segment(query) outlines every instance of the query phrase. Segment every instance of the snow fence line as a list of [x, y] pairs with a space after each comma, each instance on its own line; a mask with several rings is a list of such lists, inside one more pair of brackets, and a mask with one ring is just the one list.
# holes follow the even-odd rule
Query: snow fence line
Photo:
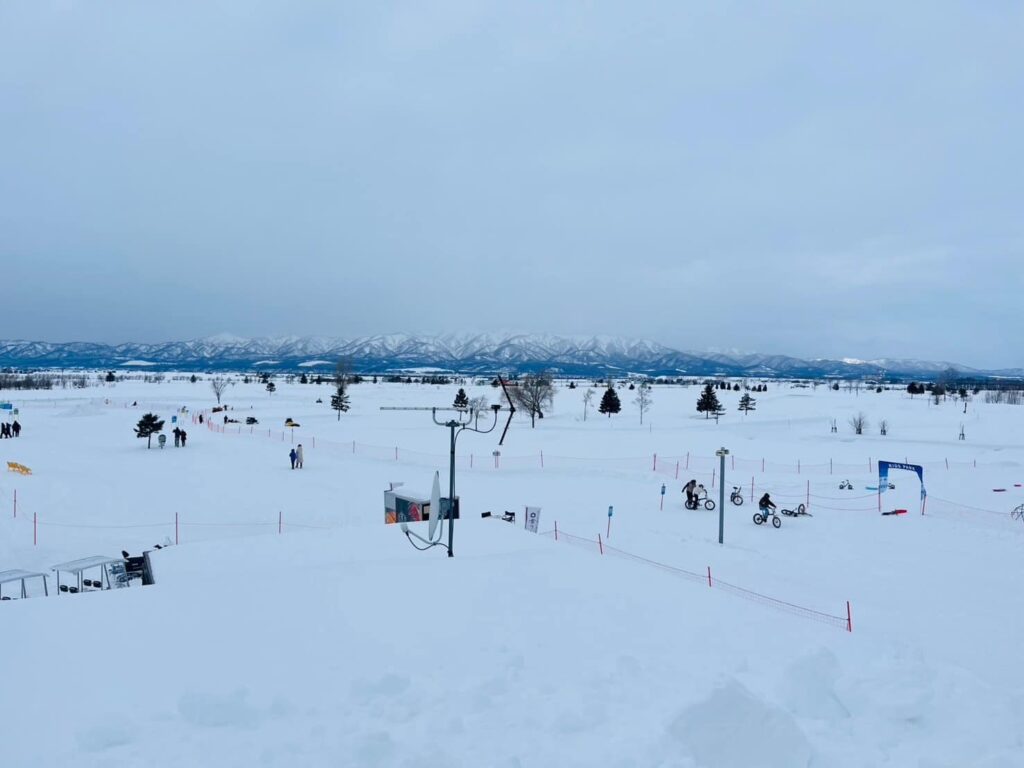
[[571, 534], [559, 528], [556, 520], [554, 529], [540, 533], [544, 536], [553, 536], [554, 541], [563, 541], [602, 555], [614, 555], [656, 568], [710, 588], [722, 590], [741, 598], [801, 617], [851, 632], [853, 627], [851, 604], [846, 600], [846, 616], [830, 614], [773, 597], [729, 583], [713, 577], [711, 567], [707, 566], [704, 573], [700, 573], [657, 561], [608, 545], [598, 532], [596, 539], [589, 539]]
[[[562, 456], [547, 454], [541, 449], [537, 454], [513, 456], [495, 452], [478, 456], [473, 453], [455, 458], [458, 469], [568, 469], [589, 468], [620, 469], [633, 472], [651, 472], [678, 480], [681, 472], [710, 479], [711, 487], [715, 486], [719, 468], [719, 458], [689, 453], [673, 456], [613, 457], [606, 458]], [[793, 462], [773, 462], [766, 459], [745, 459], [730, 455], [731, 470], [764, 474], [774, 473], [829, 476], [877, 472], [877, 459], [868, 456], [863, 463], [837, 463], [832, 461], [809, 464], [798, 458]], [[431, 464], [448, 460], [448, 455], [418, 451], [397, 446], [383, 446], [352, 441], [340, 442], [308, 436], [298, 439], [308, 441], [311, 447], [334, 447], [348, 453], [384, 460], [422, 460]], [[209, 411], [191, 412], [193, 424], [197, 424], [200, 412], [204, 415], [204, 425], [211, 431], [223, 434], [261, 436], [291, 444], [296, 443], [295, 428], [280, 430], [252, 425], [216, 423], [216, 417], [211, 421]], [[978, 468], [978, 460], [956, 461], [945, 460], [919, 463], [927, 470]]]
[[[667, 466], [655, 455], [650, 459], [631, 457], [607, 458], [583, 458], [546, 455], [541, 451], [537, 457], [523, 456], [515, 457], [492, 455], [481, 458], [473, 454], [456, 456], [456, 468], [461, 471], [479, 469], [524, 468], [593, 468], [646, 474], [654, 468], [655, 473], [678, 478], [680, 459]], [[204, 417], [204, 424], [210, 432], [226, 435], [264, 437], [276, 442], [291, 444], [305, 440], [310, 448], [336, 449], [340, 455], [352, 455], [390, 462], [420, 463], [431, 467], [447, 463], [448, 455], [416, 451], [398, 446], [380, 446], [353, 441], [341, 442], [303, 436], [296, 439], [295, 429], [277, 430], [249, 425], [219, 424]], [[813, 492], [810, 478], [789, 488], [790, 493], [774, 484], [770, 488], [757, 482], [755, 474], [738, 485], [744, 498], [752, 502], [763, 492], [770, 491], [773, 497], [787, 505], [804, 504], [807, 511], [814, 509], [847, 512], [878, 512], [878, 493], [841, 496], [826, 495]], [[1008, 517], [1009, 513], [957, 504], [952, 501], [928, 498], [941, 503], [943, 512], [963, 512], [980, 511], [991, 515]], [[710, 488], [714, 490], [717, 478], [717, 459], [712, 458], [715, 468], [709, 473], [688, 469], [687, 476], [710, 480]], [[771, 472], [791, 470], [792, 465], [760, 462], [755, 462], [763, 471], [766, 465]], [[977, 467], [977, 462], [946, 462], [932, 463], [947, 469], [958, 467]], [[691, 457], [688, 453], [684, 465], [689, 466]], [[868, 464], [876, 468], [873, 458], [868, 458]], [[198, 423], [198, 411], [193, 416], [193, 421]], [[817, 466], [828, 467], [831, 475], [831, 463]], [[872, 503], [862, 503], [867, 499], [872, 499]], [[822, 502], [841, 502], [836, 505]], [[834, 465], [838, 467], [860, 465]]]
[[101, 530], [160, 529], [169, 539], [172, 529], [174, 544], [183, 543], [182, 529], [193, 527], [200, 528], [259, 529], [255, 532], [264, 532], [268, 529], [276, 527], [278, 535], [284, 533], [286, 528], [297, 529], [333, 530], [343, 526], [292, 522], [286, 520], [283, 510], [279, 510], [276, 520], [233, 521], [215, 521], [183, 519], [180, 513], [175, 513], [174, 519], [159, 522], [143, 523], [97, 524], [58, 521], [41, 518], [37, 512], [33, 512], [30, 519], [25, 513], [19, 517], [15, 512], [13, 519], [26, 524], [31, 523], [33, 546], [38, 546], [40, 538], [39, 528]]

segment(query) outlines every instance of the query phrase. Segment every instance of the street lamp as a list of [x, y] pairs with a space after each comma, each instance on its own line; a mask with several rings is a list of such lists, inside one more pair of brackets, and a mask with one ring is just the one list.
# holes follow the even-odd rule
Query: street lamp
[[722, 447], [714, 454], [720, 458], [720, 492], [719, 509], [720, 513], [719, 518], [719, 535], [718, 540], [720, 544], [724, 544], [724, 510], [725, 468], [725, 457], [730, 453], [726, 448]]

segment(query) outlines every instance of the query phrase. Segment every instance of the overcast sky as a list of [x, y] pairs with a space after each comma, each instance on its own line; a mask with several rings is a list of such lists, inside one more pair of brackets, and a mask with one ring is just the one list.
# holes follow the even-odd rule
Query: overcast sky
[[1024, 5], [1017, 2], [630, 2], [189, 2], [0, 0], [0, 339], [158, 341], [215, 334], [352, 336], [388, 332], [526, 331], [642, 337], [685, 349], [729, 348], [803, 356], [918, 357], [993, 367], [1024, 365]]

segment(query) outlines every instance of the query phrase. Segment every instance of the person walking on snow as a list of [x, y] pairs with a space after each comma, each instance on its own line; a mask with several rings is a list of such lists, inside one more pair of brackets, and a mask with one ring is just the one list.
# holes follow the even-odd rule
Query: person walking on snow
[[183, 428], [180, 432], [181, 447], [185, 447], [186, 443], [187, 433]]
[[179, 427], [175, 427], [173, 431], [174, 439], [174, 447], [180, 447], [181, 434], [181, 430]]
[[303, 466], [304, 454], [302, 444], [298, 444], [297, 449], [297, 461], [296, 459], [297, 468], [302, 468]]
[[204, 422], [204, 418], [202, 413], [200, 413], [198, 419], [199, 424], [201, 424], [201, 426]]
[[296, 467], [296, 463], [298, 456], [296, 449], [292, 448], [288, 454], [291, 462], [291, 468], [293, 471]]
[[14, 437], [20, 436], [21, 426], [16, 418], [11, 425], [11, 429], [13, 432]]

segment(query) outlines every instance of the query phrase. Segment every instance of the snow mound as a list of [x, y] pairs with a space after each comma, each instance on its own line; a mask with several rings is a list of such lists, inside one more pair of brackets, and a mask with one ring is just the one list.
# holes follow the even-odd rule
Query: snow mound
[[692, 757], [696, 765], [705, 768], [749, 768], [753, 766], [784, 766], [788, 768], [803, 768], [811, 764], [813, 753], [807, 739], [790, 714], [756, 697], [738, 681], [731, 680], [707, 697], [684, 710], [669, 727], [670, 734]]
[[781, 697], [790, 711], [797, 716], [832, 721], [844, 719], [850, 716], [849, 710], [840, 700], [836, 693], [835, 686], [840, 674], [840, 665], [833, 653], [824, 647], [796, 659], [788, 668], [780, 686]]

